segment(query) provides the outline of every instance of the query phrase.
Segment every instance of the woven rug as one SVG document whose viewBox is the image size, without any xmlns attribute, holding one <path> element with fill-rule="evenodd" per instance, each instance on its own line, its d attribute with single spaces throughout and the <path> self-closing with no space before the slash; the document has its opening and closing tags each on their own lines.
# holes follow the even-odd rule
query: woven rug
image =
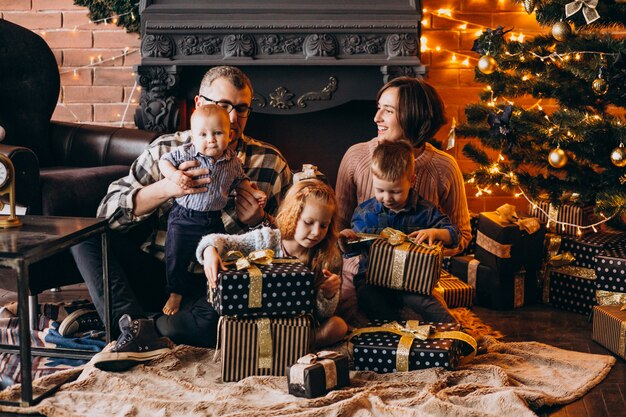
<svg viewBox="0 0 626 417">
<path fill-rule="evenodd" d="M 25 409 L 4 408 L 0 410 L 31 413 L 36 412 L 53 417 L 130 415 L 138 417 L 159 415 L 186 416 L 274 417 L 279 416 L 327 417 L 334 416 L 481 416 L 536 416 L 534 411 L 542 407 L 565 404 L 580 398 L 607 375 L 616 359 L 611 356 L 574 352 L 535 342 L 503 343 L 488 335 L 493 330 L 484 325 L 476 326 L 475 334 L 480 340 L 480 353 L 471 364 L 454 371 L 437 368 L 393 374 L 380 374 L 362 371 L 351 371 L 351 386 L 316 399 L 301 399 L 288 394 L 286 377 L 250 377 L 236 383 L 221 383 L 220 363 L 213 360 L 214 351 L 181 345 L 160 358 L 122 373 L 103 372 L 88 364 L 82 368 L 64 371 L 36 380 L 36 391 L 62 381 L 67 381 L 54 396 L 43 400 L 39 405 Z M 15 386 L 0 393 L 0 399 L 15 399 L 19 395 Z"/>
</svg>

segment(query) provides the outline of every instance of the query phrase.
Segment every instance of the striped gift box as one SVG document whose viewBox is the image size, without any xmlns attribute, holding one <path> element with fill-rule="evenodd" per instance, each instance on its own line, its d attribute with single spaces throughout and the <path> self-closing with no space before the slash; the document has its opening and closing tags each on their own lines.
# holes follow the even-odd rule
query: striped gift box
<svg viewBox="0 0 626 417">
<path fill-rule="evenodd" d="M 553 205 L 547 201 L 537 201 L 536 204 L 529 207 L 529 216 L 538 217 L 541 222 L 547 223 L 549 215 L 552 220 L 556 219 L 557 221 L 571 224 L 574 226 L 566 225 L 561 225 L 557 226 L 554 222 L 550 223 L 549 231 L 565 235 L 578 236 L 579 226 L 585 226 L 591 224 L 595 221 L 594 206 L 586 206 L 582 207 L 574 204 L 564 204 L 558 207 Z M 591 232 L 592 228 L 580 229 L 580 233 L 583 234 Z"/>
<path fill-rule="evenodd" d="M 593 324 L 592 339 L 626 360 L 626 311 L 621 311 L 619 305 L 613 306 L 595 306 L 593 312 Z"/>
<path fill-rule="evenodd" d="M 399 289 L 415 293 L 430 295 L 439 279 L 443 258 L 441 244 L 428 247 L 407 242 L 395 246 L 390 244 L 385 239 L 378 239 L 372 243 L 369 254 L 369 261 L 366 282 L 370 284 L 395 289 Z"/>
<path fill-rule="evenodd" d="M 221 317 L 218 330 L 221 353 L 221 362 L 222 378 L 224 382 L 237 381 L 249 376 L 271 375 L 276 376 L 284 376 L 286 368 L 311 351 L 312 335 L 312 320 L 309 314 L 291 318 L 277 318 L 239 319 L 228 317 Z"/>
<path fill-rule="evenodd" d="M 474 288 L 472 286 L 449 274 L 442 274 L 442 275 L 435 290 L 441 292 L 443 298 L 449 308 L 464 307 L 472 307 L 475 296 Z"/>
</svg>

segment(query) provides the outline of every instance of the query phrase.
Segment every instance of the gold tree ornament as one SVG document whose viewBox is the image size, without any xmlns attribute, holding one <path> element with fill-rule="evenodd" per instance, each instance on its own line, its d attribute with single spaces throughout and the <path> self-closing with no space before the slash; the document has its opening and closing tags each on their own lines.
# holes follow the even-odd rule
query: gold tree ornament
<svg viewBox="0 0 626 417">
<path fill-rule="evenodd" d="M 616 166 L 622 168 L 626 166 L 626 148 L 623 143 L 620 143 L 620 145 L 614 149 L 611 153 L 610 158 L 612 163 Z"/>
<path fill-rule="evenodd" d="M 551 151 L 548 158 L 549 164 L 553 167 L 559 169 L 565 166 L 568 160 L 567 153 L 558 147 Z"/>
<path fill-rule="evenodd" d="M 524 0 L 523 3 L 525 11 L 529 14 L 532 14 L 535 8 L 536 3 L 535 0 Z"/>
<path fill-rule="evenodd" d="M 572 34 L 572 30 L 570 26 L 567 22 L 559 21 L 553 25 L 551 32 L 553 37 L 557 40 L 562 42 L 567 40 L 570 36 Z"/>
<path fill-rule="evenodd" d="M 478 61 L 478 62 L 477 66 L 480 71 L 485 74 L 488 75 L 492 73 L 497 69 L 498 65 L 496 60 L 490 55 L 483 55 Z"/>
<path fill-rule="evenodd" d="M 607 93 L 608 91 L 608 82 L 605 80 L 601 78 L 596 78 L 592 83 L 592 89 L 596 95 L 603 95 Z"/>
</svg>

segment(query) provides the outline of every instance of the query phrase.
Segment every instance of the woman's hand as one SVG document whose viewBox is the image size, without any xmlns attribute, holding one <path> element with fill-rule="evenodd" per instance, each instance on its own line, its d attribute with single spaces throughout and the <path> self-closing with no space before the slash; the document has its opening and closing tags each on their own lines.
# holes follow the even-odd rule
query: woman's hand
<svg viewBox="0 0 626 417">
<path fill-rule="evenodd" d="M 328 299 L 332 298 L 339 290 L 341 284 L 341 280 L 339 276 L 331 272 L 327 269 L 323 269 L 322 272 L 324 275 L 325 279 L 320 286 L 320 288 L 323 292 L 324 297 Z"/>
<path fill-rule="evenodd" d="M 205 249 L 203 254 L 204 258 L 204 271 L 207 278 L 209 284 L 211 288 L 216 288 L 217 284 L 218 272 L 228 270 L 223 264 L 222 260 L 215 247 L 210 246 Z"/>
</svg>

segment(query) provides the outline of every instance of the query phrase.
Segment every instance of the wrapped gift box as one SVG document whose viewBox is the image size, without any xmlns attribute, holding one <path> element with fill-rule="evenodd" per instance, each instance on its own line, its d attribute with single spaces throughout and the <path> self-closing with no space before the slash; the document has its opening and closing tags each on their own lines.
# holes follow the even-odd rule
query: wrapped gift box
<svg viewBox="0 0 626 417">
<path fill-rule="evenodd" d="M 463 252 L 463 255 L 467 255 L 474 254 L 475 252 L 477 234 L 478 230 L 479 214 L 475 213 L 470 213 L 470 221 L 472 238 Z"/>
<path fill-rule="evenodd" d="M 260 273 L 255 273 L 249 269 L 223 271 L 218 274 L 218 284 L 215 291 L 209 290 L 209 299 L 212 303 L 215 310 L 222 316 L 242 317 L 294 316 L 313 312 L 315 298 L 314 283 L 314 274 L 301 262 L 281 263 L 281 259 L 277 259 L 270 265 L 253 265 Z"/>
<path fill-rule="evenodd" d="M 312 319 L 310 314 L 291 318 L 273 318 L 241 319 L 221 316 L 218 331 L 219 343 L 218 348 L 221 352 L 221 362 L 222 378 L 224 382 L 237 381 L 252 375 L 266 375 L 283 376 L 287 367 L 311 351 L 310 347 L 312 343 Z"/>
<path fill-rule="evenodd" d="M 530 216 L 537 217 L 543 223 L 548 223 L 548 216 L 560 222 L 568 223 L 572 225 L 558 225 L 554 222 L 550 222 L 549 231 L 565 235 L 575 236 L 592 232 L 592 228 L 585 228 L 583 229 L 576 226 L 586 226 L 595 223 L 598 217 L 594 214 L 595 206 L 581 206 L 574 204 L 563 204 L 558 207 L 545 200 L 536 201 L 536 205 L 530 205 L 529 212 Z"/>
<path fill-rule="evenodd" d="M 626 245 L 622 245 L 607 249 L 600 254 L 596 255 L 596 263 L 595 267 L 596 275 L 596 284 L 598 289 L 609 291 L 626 292 Z"/>
<path fill-rule="evenodd" d="M 543 256 L 543 242 L 546 228 L 542 227 L 531 235 L 515 224 L 502 220 L 498 214 L 494 212 L 480 213 L 475 253 L 475 259 L 479 260 L 482 264 L 504 274 L 513 275 L 523 267 L 530 273 L 539 270 Z"/>
<path fill-rule="evenodd" d="M 356 329 L 357 335 L 351 338 L 354 365 L 356 370 L 368 370 L 383 373 L 439 367 L 443 367 L 450 370 L 457 368 L 462 352 L 462 340 L 449 338 L 421 340 L 417 338 L 409 339 L 406 345 L 401 344 L 401 340 L 404 336 L 384 330 L 367 332 L 358 334 L 362 329 Z M 471 338 L 464 333 L 460 332 L 461 324 L 453 323 L 418 323 L 422 325 L 432 325 L 437 332 L 453 332 Z M 384 324 L 380 322 L 374 322 L 369 324 L 366 329 L 376 329 Z M 402 327 L 411 325 L 411 321 L 407 322 L 393 323 Z"/>
<path fill-rule="evenodd" d="M 298 359 L 297 363 L 287 368 L 286 372 L 288 380 L 288 387 L 289 393 L 295 396 L 309 398 L 313 398 L 325 395 L 331 390 L 342 388 L 350 384 L 349 373 L 349 362 L 347 356 L 333 351 L 323 351 L 316 354 L 309 354 Z"/>
<path fill-rule="evenodd" d="M 590 314 L 596 302 L 595 298 L 596 284 L 595 271 L 591 269 L 573 266 L 565 266 L 549 270 L 547 274 L 547 282 L 544 283 L 544 301 L 555 307 L 587 315 Z"/>
<path fill-rule="evenodd" d="M 430 295 L 440 276 L 442 261 L 442 248 L 440 244 L 428 247 L 407 242 L 395 246 L 390 244 L 385 239 L 378 239 L 371 244 L 366 282 L 370 284 L 395 289 L 399 289 L 415 293 Z"/>
<path fill-rule="evenodd" d="M 620 310 L 621 306 L 595 306 L 593 310 L 593 324 L 592 339 L 619 356 L 626 359 L 626 311 Z"/>
<path fill-rule="evenodd" d="M 449 308 L 464 307 L 472 307 L 475 296 L 474 288 L 470 285 L 456 277 L 448 273 L 443 273 L 434 291 L 440 292 L 447 305 Z"/>
<path fill-rule="evenodd" d="M 497 310 L 508 310 L 521 307 L 526 303 L 525 296 L 530 293 L 526 291 L 527 283 L 526 276 L 523 272 L 509 273 L 501 273 L 492 268 L 483 265 L 472 256 L 459 256 L 451 258 L 451 274 L 457 277 L 462 281 L 467 283 L 475 289 L 475 305 L 482 306 Z"/>
<path fill-rule="evenodd" d="M 599 232 L 576 237 L 570 236 L 563 236 L 560 244 L 559 253 L 569 252 L 577 259 L 571 264 L 586 268 L 596 268 L 596 256 L 601 255 L 605 248 L 610 248 L 617 247 L 621 245 L 626 245 L 626 233 L 604 232 Z"/>
</svg>

